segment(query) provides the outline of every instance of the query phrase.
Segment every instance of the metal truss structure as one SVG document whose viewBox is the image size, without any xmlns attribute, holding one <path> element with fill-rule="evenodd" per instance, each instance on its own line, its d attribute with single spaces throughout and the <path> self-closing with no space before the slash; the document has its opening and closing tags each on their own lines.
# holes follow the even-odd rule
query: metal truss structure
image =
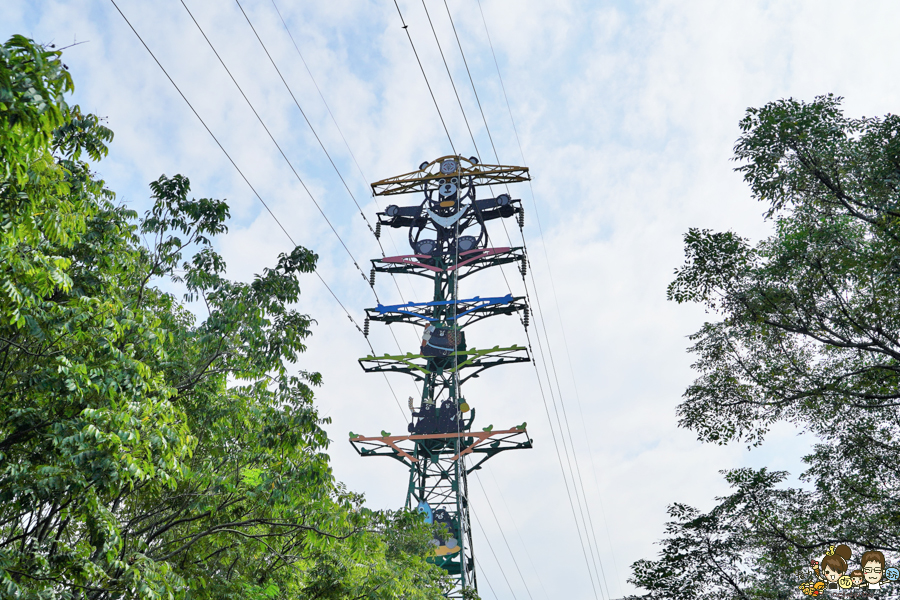
<svg viewBox="0 0 900 600">
<path fill-rule="evenodd" d="M 474 186 L 493 185 L 502 185 L 530 180 L 528 167 L 480 164 L 477 159 L 449 155 L 421 164 L 419 170 L 371 183 L 372 190 L 375 195 L 394 195 L 415 192 L 424 192 L 439 180 L 455 177 L 466 179 L 469 184 Z M 455 170 L 451 172 L 444 172 L 444 166 L 448 161 L 454 161 Z"/>
<path fill-rule="evenodd" d="M 371 285 L 377 273 L 413 275 L 431 280 L 433 288 L 432 300 L 366 309 L 366 335 L 370 321 L 413 324 L 423 328 L 422 343 L 416 351 L 398 355 L 368 356 L 358 360 L 365 372 L 402 373 L 421 383 L 421 398 L 409 400 L 411 416 L 407 434 L 372 436 L 350 434 L 350 442 L 362 457 L 385 456 L 401 462 L 410 470 L 406 506 L 419 509 L 427 521 L 445 526 L 435 534 L 433 562 L 456 578 L 457 583 L 447 598 L 462 598 L 465 588 L 478 589 L 470 524 L 467 476 L 496 454 L 509 450 L 532 447 L 525 424 L 497 431 L 490 426 L 472 432 L 475 411 L 462 394 L 461 384 L 493 367 L 530 361 L 527 348 L 515 344 L 479 349 L 466 346 L 465 331 L 469 326 L 500 315 L 518 315 L 526 328 L 530 320 L 525 298 L 512 296 L 459 297 L 459 283 L 469 275 L 505 264 L 517 263 L 524 276 L 526 261 L 524 248 L 491 246 L 486 224 L 495 219 L 518 217 L 519 226 L 523 225 L 521 201 L 505 194 L 483 199 L 475 198 L 478 186 L 528 181 L 528 168 L 502 165 L 481 165 L 475 157 L 446 156 L 422 164 L 418 170 L 371 184 L 375 195 L 420 194 L 420 203 L 410 206 L 391 205 L 377 215 L 376 236 L 384 226 L 407 230 L 411 254 L 372 260 Z"/>
</svg>

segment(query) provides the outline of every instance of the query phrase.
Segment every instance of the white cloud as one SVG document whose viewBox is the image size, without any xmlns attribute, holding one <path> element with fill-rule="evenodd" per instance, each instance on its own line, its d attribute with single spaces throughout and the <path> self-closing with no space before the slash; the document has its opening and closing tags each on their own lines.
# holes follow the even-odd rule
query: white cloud
<svg viewBox="0 0 900 600">
<path fill-rule="evenodd" d="M 895 3 L 785 2 L 554 2 L 482 1 L 534 186 L 544 234 L 540 238 L 528 186 L 514 190 L 527 204 L 526 233 L 558 376 L 575 440 L 592 516 L 607 516 L 594 522 L 609 589 L 614 598 L 631 590 L 624 580 L 633 561 L 655 554 L 668 502 L 681 501 L 707 508 L 726 490 L 718 470 L 748 464 L 798 471 L 807 440 L 782 427 L 761 451 L 703 446 L 676 425 L 675 406 L 692 377 L 686 336 L 711 317 L 698 308 L 665 302 L 665 288 L 682 259 L 681 236 L 690 226 L 734 230 L 757 239 L 768 230 L 729 158 L 743 110 L 782 96 L 809 97 L 830 91 L 845 96 L 849 114 L 879 115 L 896 110 L 900 97 L 893 67 L 900 43 L 893 31 L 900 9 Z M 218 241 L 233 278 L 250 278 L 290 245 L 110 4 L 81 0 L 33 2 L 10 0 L 0 5 L 0 34 L 25 33 L 40 41 L 91 40 L 66 52 L 83 108 L 107 117 L 116 137 L 110 157 L 97 167 L 121 198 L 145 210 L 148 182 L 163 173 L 190 175 L 195 195 L 227 198 L 232 208 L 231 232 Z M 449 152 L 448 143 L 392 2 L 279 3 L 365 175 L 372 180 L 411 170 L 421 162 Z M 375 300 L 345 252 L 247 107 L 178 2 L 149 3 L 121 0 L 123 10 L 296 241 L 320 253 L 320 272 L 357 319 Z M 555 597 L 592 598 L 548 424 L 530 365 L 491 371 L 466 389 L 482 423 L 528 423 L 536 448 L 498 457 L 481 477 L 534 597 L 544 596 L 513 531 L 515 523 L 546 587 Z M 301 367 L 321 371 L 326 383 L 317 395 L 323 413 L 332 416 L 333 460 L 337 475 L 378 507 L 397 507 L 405 499 L 406 475 L 397 465 L 358 457 L 344 440 L 347 431 L 402 431 L 406 426 L 380 376 L 364 374 L 354 362 L 370 350 L 319 282 L 309 275 L 300 307 L 319 321 Z M 235 5 L 195 0 L 187 2 L 364 271 L 379 249 Z M 269 1 L 242 2 L 370 221 L 376 207 Z M 449 1 L 500 159 L 515 164 L 520 154 L 476 5 Z M 458 151 L 475 153 L 421 5 L 408 0 L 399 3 Z M 441 1 L 428 6 L 484 161 L 494 156 Z M 526 596 L 480 489 L 472 501 L 518 597 Z M 493 343 L 524 341 L 511 319 L 474 329 L 471 337 Z M 478 560 L 500 599 L 510 594 L 477 528 Z M 464 281 L 464 294 L 506 293 L 504 280 L 496 274 Z M 379 353 L 396 349 L 390 334 L 373 325 L 372 342 Z M 559 324 L 562 317 L 584 417 L 583 428 Z M 427 297 L 424 282 L 399 280 L 404 299 Z M 384 303 L 400 298 L 392 282 L 381 276 L 375 286 Z M 405 233 L 392 232 L 394 243 L 384 238 L 387 253 L 405 252 Z M 401 403 L 414 391 L 408 380 L 391 379 Z M 416 343 L 412 331 L 396 328 L 403 350 Z M 514 293 L 523 289 L 514 269 L 507 270 Z M 544 249 L 551 260 L 555 295 L 551 288 Z M 494 226 L 493 237 L 505 244 L 504 232 Z M 592 457 L 599 485 L 588 475 Z"/>
</svg>

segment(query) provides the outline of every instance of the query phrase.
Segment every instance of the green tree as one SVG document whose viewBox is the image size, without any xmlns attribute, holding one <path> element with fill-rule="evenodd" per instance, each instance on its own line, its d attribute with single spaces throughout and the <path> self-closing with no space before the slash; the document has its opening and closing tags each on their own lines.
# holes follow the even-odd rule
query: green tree
<svg viewBox="0 0 900 600">
<path fill-rule="evenodd" d="M 773 423 L 790 422 L 817 439 L 811 454 L 804 457 L 803 490 L 784 487 L 785 473 L 741 469 L 725 474 L 734 491 L 707 514 L 676 505 L 659 560 L 636 562 L 632 582 L 649 590 L 652 598 L 687 598 L 677 590 L 700 571 L 704 577 L 693 598 L 783 598 L 798 594 L 796 584 L 813 575 L 802 567 L 833 544 L 846 543 L 858 554 L 865 550 L 900 551 L 900 379 L 900 117 L 850 119 L 841 112 L 840 98 L 825 95 L 807 103 L 789 99 L 746 111 L 734 155 L 754 197 L 765 203 L 775 233 L 755 246 L 735 233 L 691 229 L 685 237 L 687 260 L 668 289 L 670 300 L 699 303 L 720 316 L 692 336 L 698 379 L 689 387 L 678 410 L 681 426 L 694 430 L 703 442 L 761 444 Z"/>
<path fill-rule="evenodd" d="M 313 403 L 312 387 L 322 383 L 319 374 L 296 368 L 312 319 L 294 309 L 300 298 L 299 275 L 315 269 L 316 254 L 298 246 L 248 283 L 229 281 L 211 239 L 227 230 L 228 206 L 220 200 L 191 198 L 188 178 L 164 176 L 150 185 L 154 207 L 141 218 L 121 205 L 83 159 L 103 158 L 113 134 L 95 117 L 64 101 L 73 84 L 57 52 L 16 35 L 0 48 L 0 596 L 14 598 L 440 598 L 447 583 L 441 571 L 426 562 L 430 531 L 412 512 L 373 512 L 334 479 L 327 456 L 328 439 Z M 169 281 L 184 285 L 188 300 L 202 300 L 208 315 L 200 321 L 159 284 Z"/>
</svg>

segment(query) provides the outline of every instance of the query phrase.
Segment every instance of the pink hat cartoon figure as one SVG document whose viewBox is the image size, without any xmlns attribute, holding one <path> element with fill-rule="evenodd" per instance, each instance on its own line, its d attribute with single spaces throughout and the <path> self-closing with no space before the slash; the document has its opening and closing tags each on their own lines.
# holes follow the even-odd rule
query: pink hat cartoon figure
<svg viewBox="0 0 900 600">
<path fill-rule="evenodd" d="M 885 571 L 885 558 L 882 552 L 871 550 L 862 554 L 860 561 L 866 586 L 869 590 L 876 589 L 880 589 L 884 583 L 883 579 Z"/>
</svg>

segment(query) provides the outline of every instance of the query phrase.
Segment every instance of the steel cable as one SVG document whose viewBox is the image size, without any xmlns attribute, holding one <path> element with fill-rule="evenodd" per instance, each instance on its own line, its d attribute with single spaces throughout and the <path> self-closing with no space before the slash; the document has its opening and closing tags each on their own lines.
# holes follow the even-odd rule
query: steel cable
<svg viewBox="0 0 900 600">
<path fill-rule="evenodd" d="M 260 202 L 275 221 L 294 247 L 298 246 L 289 233 L 240 168 L 216 136 L 161 63 L 114 0 L 109 0 L 157 65 L 185 102 L 204 128 Z M 363 335 L 362 329 L 332 289 L 316 269 L 314 273 L 332 297 L 339 305 L 355 328 Z M 386 376 L 385 380 L 391 391 L 398 408 L 405 419 L 405 415 L 394 390 Z M 375 351 L 368 339 L 363 336 L 374 356 Z"/>
<path fill-rule="evenodd" d="M 596 473 L 596 467 L 593 461 L 593 456 L 591 451 L 589 438 L 584 421 L 584 416 L 573 368 L 566 334 L 561 315 L 558 297 L 555 286 L 552 274 L 552 269 L 544 237 L 543 229 L 532 183 L 529 180 L 529 188 L 531 193 L 532 203 L 534 209 L 539 232 L 541 239 L 543 251 L 547 265 L 551 286 L 555 301 L 557 316 L 559 321 L 571 377 L 576 397 L 576 401 L 582 421 L 582 424 L 588 451 L 591 461 L 592 472 L 594 483 L 598 493 L 598 499 L 610 549 L 612 555 L 617 584 L 620 578 L 617 565 L 615 559 L 615 552 L 612 551 L 612 543 L 610 537 L 608 524 L 602 506 L 602 501 L 599 496 L 599 486 Z M 512 113 L 510 104 L 491 39 L 487 24 L 481 5 L 480 0 L 478 0 L 479 10 L 491 50 L 499 81 L 501 86 L 518 147 L 522 158 L 523 164 L 527 165 L 521 143 Z M 547 341 L 555 379 L 562 403 L 562 394 L 556 373 L 555 365 L 549 345 L 549 337 Z M 594 546 L 597 548 L 599 561 L 599 545 L 596 539 L 596 534 L 590 514 L 588 510 L 588 519 L 590 523 L 591 533 L 594 540 Z M 579 473 L 579 479 L 582 490 L 582 494 L 587 501 L 583 480 L 581 476 L 576 453 L 576 468 Z M 568 426 L 568 419 L 563 402 L 563 409 L 569 432 L 570 440 L 574 440 L 571 433 L 571 429 Z M 525 244 L 524 233 L 522 234 L 523 244 Z M 601 560 L 600 565 L 601 572 L 603 571 L 602 562 Z M 605 586 L 606 584 L 605 572 L 603 576 Z M 532 268 L 532 281 L 534 286 L 533 273 Z M 608 584 L 607 586 L 607 596 L 609 596 Z M 535 287 L 535 293 L 537 296 L 537 291 Z M 448 16 L 450 16 L 448 7 Z M 541 318 L 543 324 L 545 321 Z"/>
</svg>

